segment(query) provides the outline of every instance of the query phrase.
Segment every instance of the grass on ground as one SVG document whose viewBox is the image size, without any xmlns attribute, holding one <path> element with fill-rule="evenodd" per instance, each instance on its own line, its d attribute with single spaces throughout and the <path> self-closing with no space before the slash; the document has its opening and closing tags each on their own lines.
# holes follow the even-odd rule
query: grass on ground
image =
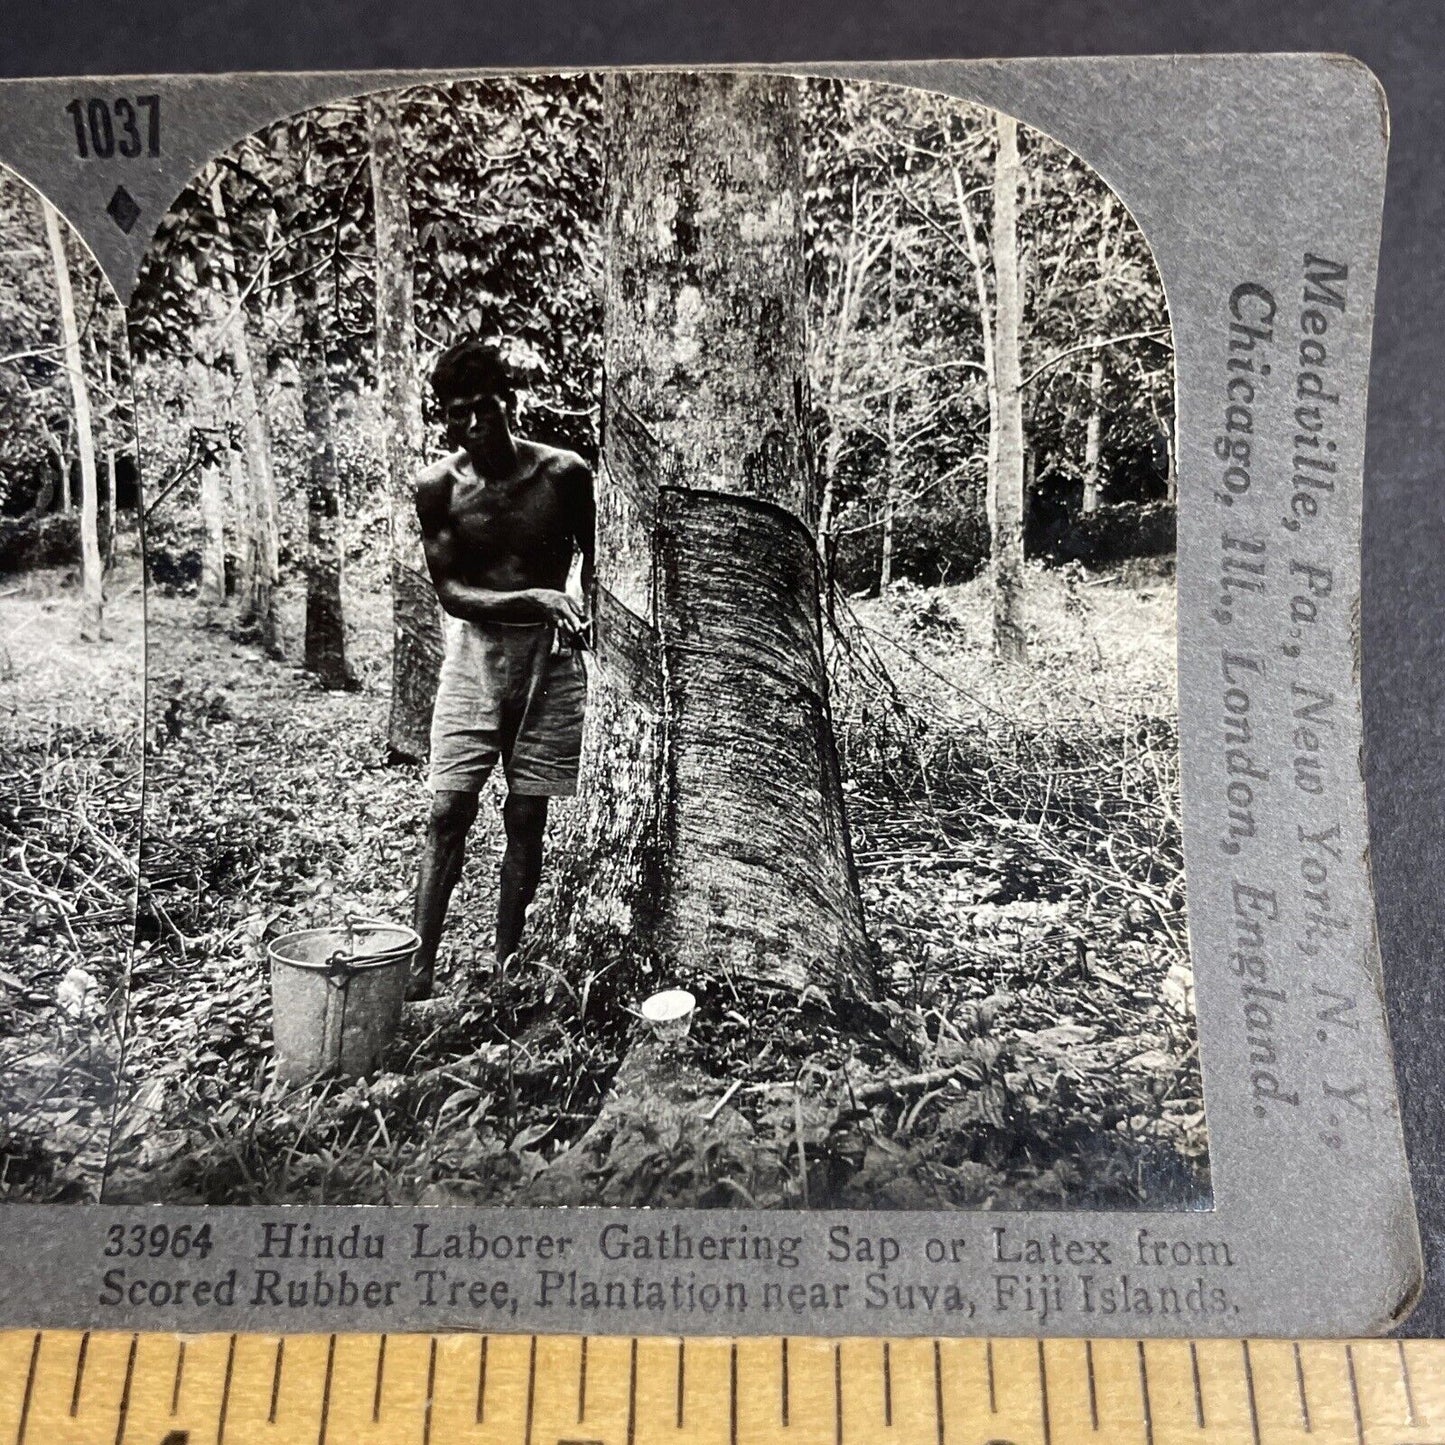
<svg viewBox="0 0 1445 1445">
<path fill-rule="evenodd" d="M 141 789 L 143 617 L 139 564 L 125 558 L 107 579 L 106 641 L 78 641 L 78 601 L 73 579 L 57 570 L 4 579 L 0 593 L 0 956 L 0 1198 L 38 1202 L 93 1201 L 100 1195 L 110 1121 L 117 1088 L 119 1017 L 133 915 Z"/>
</svg>

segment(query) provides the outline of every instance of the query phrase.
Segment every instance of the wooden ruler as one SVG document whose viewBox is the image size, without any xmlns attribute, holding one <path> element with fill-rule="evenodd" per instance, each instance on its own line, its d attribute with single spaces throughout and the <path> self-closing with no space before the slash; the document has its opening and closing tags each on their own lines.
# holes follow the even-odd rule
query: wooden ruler
<svg viewBox="0 0 1445 1445">
<path fill-rule="evenodd" d="M 174 1335 L 48 1332 L 0 1332 L 0 1445 L 579 1445 L 1042 1445 L 1226 1445 L 1445 1445 L 1445 1341 L 934 1340 L 701 1339 L 501 1335 Z"/>
</svg>

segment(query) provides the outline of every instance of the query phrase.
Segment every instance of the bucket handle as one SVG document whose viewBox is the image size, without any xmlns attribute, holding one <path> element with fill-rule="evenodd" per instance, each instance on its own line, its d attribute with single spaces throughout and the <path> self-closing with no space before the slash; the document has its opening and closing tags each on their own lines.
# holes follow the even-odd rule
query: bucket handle
<svg viewBox="0 0 1445 1445">
<path fill-rule="evenodd" d="M 324 975 L 328 982 L 339 989 L 345 988 L 352 974 L 359 970 L 352 961 L 356 956 L 344 949 L 337 949 L 326 961 L 324 968 Z"/>
</svg>

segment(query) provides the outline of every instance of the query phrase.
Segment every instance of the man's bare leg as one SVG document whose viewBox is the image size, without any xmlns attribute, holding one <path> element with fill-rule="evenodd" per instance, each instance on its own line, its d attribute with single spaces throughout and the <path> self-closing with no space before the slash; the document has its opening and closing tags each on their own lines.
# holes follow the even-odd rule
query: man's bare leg
<svg viewBox="0 0 1445 1445">
<path fill-rule="evenodd" d="M 410 1002 L 430 998 L 433 990 L 435 961 L 450 897 L 461 875 L 464 859 L 465 839 L 478 811 L 478 794 L 453 791 L 437 791 L 433 797 L 418 882 L 414 925 L 422 940 L 411 968 L 406 996 Z"/>
<path fill-rule="evenodd" d="M 496 960 L 501 968 L 516 950 L 520 939 L 527 907 L 535 895 L 542 871 L 543 845 L 548 797 L 508 794 L 503 811 L 507 843 L 502 865 L 496 936 Z"/>
</svg>

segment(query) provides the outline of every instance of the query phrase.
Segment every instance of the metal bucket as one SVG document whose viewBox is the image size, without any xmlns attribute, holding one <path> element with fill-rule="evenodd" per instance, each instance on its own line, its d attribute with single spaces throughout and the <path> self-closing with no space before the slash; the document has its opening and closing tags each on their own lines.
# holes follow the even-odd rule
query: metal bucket
<svg viewBox="0 0 1445 1445">
<path fill-rule="evenodd" d="M 412 928 L 385 922 L 360 921 L 342 926 L 303 930 L 283 935 L 268 945 L 277 1076 L 287 1083 L 298 1083 L 323 1074 L 356 1077 L 372 1072 L 399 1025 L 410 963 L 421 940 Z"/>
</svg>

